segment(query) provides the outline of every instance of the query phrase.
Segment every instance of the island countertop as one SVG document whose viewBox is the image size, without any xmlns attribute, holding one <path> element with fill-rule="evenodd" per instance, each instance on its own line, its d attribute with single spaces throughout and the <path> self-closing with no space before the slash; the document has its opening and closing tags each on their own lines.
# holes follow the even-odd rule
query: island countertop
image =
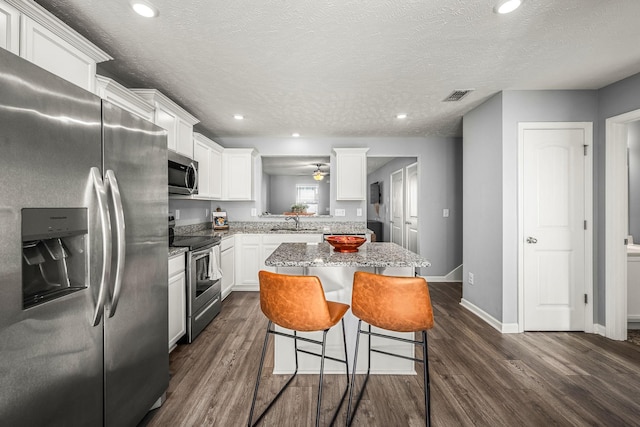
<svg viewBox="0 0 640 427">
<path fill-rule="evenodd" d="M 323 242 L 318 244 L 296 243 L 282 243 L 265 261 L 265 266 L 284 267 L 402 267 L 429 267 L 432 263 L 419 255 L 407 250 L 396 244 L 386 242 L 366 243 L 359 247 L 358 252 L 350 253 L 343 253 L 335 252 L 329 243 Z"/>
</svg>

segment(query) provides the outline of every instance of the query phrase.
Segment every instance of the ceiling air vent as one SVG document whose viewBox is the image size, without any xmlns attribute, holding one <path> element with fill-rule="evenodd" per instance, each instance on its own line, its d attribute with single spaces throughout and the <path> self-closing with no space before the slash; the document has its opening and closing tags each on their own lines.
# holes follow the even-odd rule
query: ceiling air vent
<svg viewBox="0 0 640 427">
<path fill-rule="evenodd" d="M 452 102 L 459 101 L 463 98 L 469 93 L 475 89 L 458 89 L 460 90 L 455 90 L 444 99 L 443 102 Z"/>
</svg>

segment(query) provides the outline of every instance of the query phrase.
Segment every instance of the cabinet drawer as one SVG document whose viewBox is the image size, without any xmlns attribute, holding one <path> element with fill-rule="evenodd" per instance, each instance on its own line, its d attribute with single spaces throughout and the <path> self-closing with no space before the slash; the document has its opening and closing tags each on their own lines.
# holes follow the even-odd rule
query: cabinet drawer
<svg viewBox="0 0 640 427">
<path fill-rule="evenodd" d="M 168 273 L 169 277 L 174 275 L 185 270 L 185 254 L 183 253 L 170 258 L 168 262 Z"/>
<path fill-rule="evenodd" d="M 234 247 L 235 240 L 235 236 L 229 236 L 231 237 L 226 237 L 222 239 L 221 244 L 221 251 L 225 251 L 226 250 Z"/>
</svg>

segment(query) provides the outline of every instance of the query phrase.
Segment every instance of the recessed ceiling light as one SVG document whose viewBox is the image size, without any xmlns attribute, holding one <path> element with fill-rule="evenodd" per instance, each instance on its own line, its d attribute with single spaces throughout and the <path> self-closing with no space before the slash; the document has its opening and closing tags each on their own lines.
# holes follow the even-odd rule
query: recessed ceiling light
<svg viewBox="0 0 640 427">
<path fill-rule="evenodd" d="M 292 137 L 298 137 L 301 135 L 298 133 L 292 133 Z"/>
<path fill-rule="evenodd" d="M 501 14 L 506 14 L 514 11 L 521 5 L 523 0 L 501 0 L 494 8 L 494 12 Z"/>
<path fill-rule="evenodd" d="M 400 113 L 396 115 L 396 118 L 399 119 L 403 119 L 407 118 L 407 114 L 405 113 Z"/>
<path fill-rule="evenodd" d="M 244 116 L 240 114 L 234 114 L 234 119 L 239 120 L 243 120 L 244 118 Z"/>
<path fill-rule="evenodd" d="M 157 8 L 151 4 L 145 1 L 138 0 L 130 2 L 134 11 L 140 15 L 148 18 L 157 17 L 159 13 Z"/>
</svg>

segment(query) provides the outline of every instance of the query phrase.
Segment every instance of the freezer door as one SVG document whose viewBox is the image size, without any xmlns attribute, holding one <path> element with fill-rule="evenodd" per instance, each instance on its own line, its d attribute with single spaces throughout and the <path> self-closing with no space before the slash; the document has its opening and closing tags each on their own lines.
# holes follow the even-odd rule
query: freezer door
<svg viewBox="0 0 640 427">
<path fill-rule="evenodd" d="M 100 260 L 90 266 L 88 252 L 94 248 L 100 256 L 101 236 L 92 230 L 99 226 L 95 217 L 95 199 L 90 177 L 90 167 L 101 165 L 101 104 L 97 97 L 4 50 L 0 49 L 0 245 L 0 424 L 8 426 L 96 426 L 103 422 L 103 329 L 92 325 L 101 269 Z M 64 247 L 70 259 L 84 256 L 85 274 L 77 274 L 87 287 L 70 294 L 23 310 L 21 222 L 23 208 L 51 208 L 86 208 L 89 233 L 78 247 Z"/>
<path fill-rule="evenodd" d="M 168 340 L 168 241 L 167 143 L 166 131 L 103 100 L 103 121 L 105 181 L 110 195 L 114 252 L 112 268 L 111 305 L 105 311 L 105 426 L 136 425 L 167 388 L 169 379 Z M 118 227 L 118 218 L 125 221 Z"/>
</svg>

